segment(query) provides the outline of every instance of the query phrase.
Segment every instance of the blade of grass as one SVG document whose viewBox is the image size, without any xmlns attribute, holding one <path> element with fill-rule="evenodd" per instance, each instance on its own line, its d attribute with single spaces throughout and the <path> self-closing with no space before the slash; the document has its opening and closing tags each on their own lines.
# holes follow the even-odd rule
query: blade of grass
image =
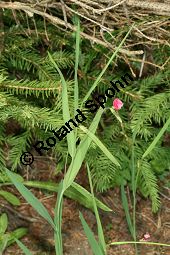
<svg viewBox="0 0 170 255">
<path fill-rule="evenodd" d="M 153 150 L 155 146 L 162 136 L 167 129 L 170 124 L 170 116 L 169 118 L 161 129 L 160 131 L 153 141 L 142 156 L 142 160 L 143 159 Z"/>
<path fill-rule="evenodd" d="M 8 218 L 6 213 L 3 213 L 0 217 L 0 236 L 1 236 L 6 232 L 8 225 Z"/>
<path fill-rule="evenodd" d="M 109 246 L 112 245 L 117 245 L 132 244 L 140 244 L 144 245 L 142 244 L 147 245 L 152 245 L 161 246 L 170 247 L 170 244 L 159 243 L 153 242 L 146 242 L 142 241 L 138 242 L 132 241 L 123 241 L 121 242 L 114 242 L 109 244 Z"/>
<path fill-rule="evenodd" d="M 15 239 L 16 242 L 23 252 L 27 255 L 32 255 L 32 254 L 24 244 L 17 239 Z"/>
<path fill-rule="evenodd" d="M 20 182 L 19 183 L 15 175 L 7 169 L 6 170 L 6 174 L 8 175 L 12 182 L 18 190 L 30 205 L 45 219 L 46 219 L 53 228 L 55 228 L 54 222 L 53 221 L 50 215 L 47 210 L 43 205 L 28 189 Z"/>
<path fill-rule="evenodd" d="M 94 254 L 95 255 L 104 255 L 98 243 L 95 238 L 93 233 L 86 222 L 82 214 L 80 213 L 82 212 L 79 212 L 79 216 L 82 224 L 83 226 L 83 228 L 88 239 L 88 241 L 92 250 Z"/>
<path fill-rule="evenodd" d="M 78 68 L 79 62 L 80 46 L 80 24 L 79 17 L 77 16 L 75 16 L 77 24 L 76 37 L 76 41 L 75 58 L 75 65 L 74 70 L 75 68 L 74 81 L 74 115 L 76 115 L 76 110 L 78 109 L 79 95 L 78 77 Z M 77 126 L 75 129 L 75 142 L 77 138 Z M 76 144 L 75 145 L 76 147 Z"/>
<path fill-rule="evenodd" d="M 67 84 L 63 75 L 56 63 L 49 52 L 48 51 L 48 55 L 51 62 L 54 66 L 58 72 L 60 76 L 62 84 L 62 104 L 63 116 L 64 122 L 66 122 L 70 120 L 70 115 L 68 99 Z M 73 130 L 72 132 L 68 133 L 67 136 L 68 149 L 69 153 L 73 159 L 73 157 L 75 152 L 75 134 Z"/>
<path fill-rule="evenodd" d="M 101 72 L 93 84 L 88 92 L 84 98 L 82 102 L 81 107 L 82 109 L 82 106 L 87 99 L 88 99 L 92 92 L 96 87 L 100 81 L 103 75 L 107 69 L 110 64 L 113 60 L 116 55 L 122 46 L 129 34 L 134 26 L 134 24 L 133 24 L 123 39 L 115 51 L 110 58 L 106 65 Z"/>
<path fill-rule="evenodd" d="M 1 237 L 0 240 L 0 255 L 3 255 L 3 251 L 4 251 L 7 245 L 7 244 L 9 238 L 9 234 L 4 234 L 0 236 Z"/>
<path fill-rule="evenodd" d="M 76 37 L 76 45 L 75 54 L 76 52 L 75 57 L 75 66 L 74 83 L 74 113 L 76 116 L 76 109 L 78 109 L 79 92 L 78 89 L 78 79 L 77 75 L 78 71 L 79 58 L 80 48 L 80 22 L 78 17 L 76 17 L 77 24 Z"/>
<path fill-rule="evenodd" d="M 89 167 L 88 163 L 87 165 L 86 163 L 88 175 L 90 186 L 92 196 L 93 200 L 94 211 L 95 213 L 97 224 L 98 231 L 99 243 L 100 244 L 104 254 L 106 254 L 106 246 L 103 230 L 99 215 L 97 208 L 97 207 L 94 195 L 93 187 L 92 182 L 91 175 Z"/>
<path fill-rule="evenodd" d="M 129 208 L 127 199 L 126 194 L 124 189 L 124 185 L 121 185 L 121 190 L 122 204 L 125 212 L 126 218 L 130 233 L 131 233 L 132 237 L 134 236 L 134 232 L 132 223 L 129 211 Z"/>
<path fill-rule="evenodd" d="M 75 156 L 74 156 L 63 181 L 63 186 L 61 192 L 62 193 L 59 193 L 57 198 L 58 200 L 58 202 L 56 206 L 56 217 L 59 217 L 59 215 L 61 208 L 62 199 L 65 191 L 73 182 L 80 168 L 85 157 L 87 151 L 91 143 L 91 139 L 86 135 L 85 136 L 80 143 L 76 150 Z M 90 131 L 95 133 L 96 130 L 102 114 L 103 113 L 103 109 L 101 107 L 96 114 L 90 126 Z"/>
<path fill-rule="evenodd" d="M 2 190 L 0 190 L 0 196 L 2 196 L 10 203 L 15 206 L 19 206 L 20 205 L 20 201 L 19 200 L 16 196 L 9 192 Z"/>
<path fill-rule="evenodd" d="M 96 136 L 85 127 L 82 125 L 80 125 L 79 128 L 89 136 L 93 141 L 94 142 L 95 142 L 102 151 L 115 165 L 120 167 L 120 165 L 116 158 L 115 158 L 105 146 Z"/>
<path fill-rule="evenodd" d="M 77 148 L 76 153 L 69 167 L 64 179 L 63 184 L 64 191 L 71 185 L 75 178 L 81 166 L 86 154 L 89 147 L 92 141 L 92 139 L 87 136 L 87 133 L 82 140 Z M 104 110 L 101 108 L 100 107 L 94 118 L 89 128 L 89 130 L 93 133 L 95 133 L 102 114 Z"/>
<path fill-rule="evenodd" d="M 131 179 L 132 185 L 133 201 L 133 235 L 132 235 L 135 242 L 136 242 L 136 186 L 137 187 L 135 182 L 136 174 L 136 161 L 135 146 L 136 134 L 135 132 L 132 136 L 132 147 L 131 151 L 132 149 L 131 160 Z M 135 244 L 135 249 L 136 255 L 138 255 L 138 248 L 136 243 Z"/>
<path fill-rule="evenodd" d="M 92 209 L 93 209 L 92 199 L 92 195 L 84 188 L 77 183 L 75 182 L 73 182 L 70 188 L 72 187 L 74 190 L 78 192 L 78 195 L 84 197 L 84 203 L 87 202 L 85 203 L 90 203 L 90 204 L 89 208 Z M 112 211 L 109 207 L 104 204 L 99 200 L 96 197 L 95 199 L 96 205 L 101 209 L 108 212 L 112 212 Z"/>
<path fill-rule="evenodd" d="M 84 206 L 92 210 L 93 210 L 93 207 L 92 196 L 89 191 L 88 191 L 80 185 L 77 183 L 73 182 L 69 188 L 64 192 L 64 196 L 65 196 L 76 201 L 77 201 Z M 23 183 L 25 186 L 38 188 L 40 189 L 44 189 L 55 192 L 58 192 L 59 186 L 59 184 L 52 182 L 33 181 L 26 181 Z M 96 197 L 95 199 L 96 203 L 99 208 L 107 212 L 112 212 L 112 210 L 107 206 L 99 200 Z"/>
<path fill-rule="evenodd" d="M 61 181 L 59 185 L 58 193 L 57 198 L 57 200 L 54 211 L 55 212 L 54 216 L 54 220 L 56 227 L 56 232 L 54 234 L 55 244 L 56 254 L 59 255 L 63 255 L 62 237 L 61 229 L 62 219 L 62 212 L 63 196 L 63 181 Z"/>
<path fill-rule="evenodd" d="M 20 227 L 22 228 L 19 228 L 8 234 L 9 236 L 7 244 L 7 246 L 9 246 L 15 242 L 15 239 L 17 239 L 21 238 L 27 234 L 28 232 L 27 228 Z"/>
</svg>

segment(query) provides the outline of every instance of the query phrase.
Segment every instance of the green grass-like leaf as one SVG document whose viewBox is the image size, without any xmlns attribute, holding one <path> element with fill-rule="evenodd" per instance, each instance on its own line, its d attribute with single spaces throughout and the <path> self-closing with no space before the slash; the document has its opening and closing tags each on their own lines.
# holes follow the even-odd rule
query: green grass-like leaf
<svg viewBox="0 0 170 255">
<path fill-rule="evenodd" d="M 169 118 L 161 129 L 160 131 L 153 141 L 142 156 L 142 160 L 143 159 L 147 156 L 148 156 L 150 152 L 154 149 L 156 145 L 164 133 L 168 128 L 168 127 L 170 124 L 170 116 Z"/>
<path fill-rule="evenodd" d="M 8 223 L 8 218 L 6 213 L 3 213 L 0 217 L 0 236 L 4 234 L 7 229 Z"/>
<path fill-rule="evenodd" d="M 88 164 L 87 165 L 87 169 L 89 180 L 91 192 L 93 200 L 94 211 L 95 213 L 97 224 L 98 231 L 99 243 L 103 251 L 103 253 L 106 253 L 106 244 L 104 235 L 102 226 L 99 215 L 97 208 L 97 205 L 95 200 L 93 188 L 91 176 L 90 170 Z"/>
<path fill-rule="evenodd" d="M 66 122 L 70 120 L 70 117 L 69 102 L 67 88 L 67 84 L 63 75 L 59 68 L 53 59 L 50 53 L 48 51 L 48 55 L 51 62 L 54 66 L 58 72 L 60 76 L 62 84 L 62 102 L 63 116 L 64 122 Z M 72 132 L 71 132 L 67 134 L 68 150 L 72 158 L 73 158 L 75 151 L 75 135 L 73 130 Z"/>
<path fill-rule="evenodd" d="M 46 219 L 53 228 L 55 228 L 54 222 L 53 221 L 47 210 L 39 200 L 34 196 L 32 192 L 29 191 L 23 184 L 24 183 L 19 182 L 13 173 L 6 169 L 6 172 L 9 177 L 10 178 L 12 182 L 18 190 L 30 205 L 45 219 Z"/>
<path fill-rule="evenodd" d="M 20 205 L 20 201 L 16 196 L 11 193 L 6 191 L 0 190 L 0 196 L 2 196 L 10 203 L 15 206 L 19 206 Z"/>
<path fill-rule="evenodd" d="M 82 212 L 79 212 L 79 216 L 82 224 L 83 226 L 83 228 L 88 239 L 88 241 L 92 250 L 94 254 L 95 255 L 104 255 L 104 254 L 101 249 L 100 246 L 96 240 L 93 233 L 86 222 L 82 214 L 80 213 Z"/>
<path fill-rule="evenodd" d="M 85 127 L 81 125 L 79 126 L 81 130 L 87 134 L 92 140 L 94 142 L 95 142 L 102 151 L 108 158 L 109 159 L 114 163 L 112 164 L 116 164 L 115 165 L 120 167 L 120 165 L 116 158 L 115 158 L 105 146 L 96 136 Z"/>
<path fill-rule="evenodd" d="M 92 139 L 88 137 L 87 133 L 82 140 L 77 148 L 76 153 L 70 165 L 66 174 L 63 183 L 63 187 L 65 191 L 70 185 L 71 185 L 75 178 L 82 164 L 88 149 L 92 141 Z M 103 113 L 103 109 L 99 109 L 90 126 L 89 129 L 92 133 L 95 133 L 96 130 L 102 114 Z"/>
<path fill-rule="evenodd" d="M 32 254 L 24 244 L 17 239 L 15 239 L 16 242 L 21 249 L 25 254 L 26 255 L 32 255 Z"/>
</svg>

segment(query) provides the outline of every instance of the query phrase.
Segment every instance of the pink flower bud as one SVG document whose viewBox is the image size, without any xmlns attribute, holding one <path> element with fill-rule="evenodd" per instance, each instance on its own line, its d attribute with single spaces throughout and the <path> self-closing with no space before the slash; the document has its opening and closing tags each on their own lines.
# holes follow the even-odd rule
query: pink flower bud
<svg viewBox="0 0 170 255">
<path fill-rule="evenodd" d="M 144 240 L 148 240 L 150 238 L 150 234 L 147 232 L 148 233 L 144 234 Z"/>
<path fill-rule="evenodd" d="M 122 108 L 123 104 L 123 102 L 117 98 L 113 101 L 113 106 L 115 110 L 120 110 Z"/>
</svg>

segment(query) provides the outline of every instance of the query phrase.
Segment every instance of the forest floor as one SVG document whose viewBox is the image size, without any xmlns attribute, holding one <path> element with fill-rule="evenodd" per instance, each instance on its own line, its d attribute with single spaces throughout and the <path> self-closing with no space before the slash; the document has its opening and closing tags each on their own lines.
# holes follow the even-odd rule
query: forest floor
<svg viewBox="0 0 170 255">
<path fill-rule="evenodd" d="M 48 223 L 39 216 L 35 211 L 12 186 L 4 188 L 9 191 L 11 191 L 19 197 L 22 202 L 19 207 L 14 207 L 10 210 L 9 205 L 2 210 L 8 214 L 9 222 L 8 232 L 19 227 L 28 227 L 28 235 L 21 239 L 24 244 L 30 249 L 33 255 L 51 255 L 55 254 L 53 235 L 53 232 Z M 155 242 L 170 243 L 170 189 L 161 189 L 161 208 L 157 214 L 153 214 L 151 210 L 151 203 L 148 199 L 144 199 L 137 195 L 136 228 L 137 226 L 137 240 L 142 239 L 147 232 L 151 235 L 149 241 Z M 84 234 L 79 217 L 79 211 L 81 211 L 87 222 L 96 235 L 97 233 L 95 217 L 93 213 L 76 202 L 70 199 L 65 198 L 63 206 L 63 216 L 62 229 L 64 249 L 64 255 L 93 255 L 88 245 L 87 239 Z M 102 194 L 97 194 L 97 197 L 111 208 L 114 212 L 110 213 L 100 211 L 101 220 L 104 228 L 105 237 L 107 243 L 121 241 L 128 241 L 132 239 L 128 231 L 125 215 L 122 207 L 119 187 Z M 53 175 L 55 164 L 51 162 L 48 162 L 42 157 L 35 167 L 29 170 L 25 169 L 21 172 L 25 179 L 30 180 L 46 181 L 49 180 L 58 182 L 61 177 L 57 177 Z M 45 206 L 53 217 L 54 215 L 54 210 L 57 194 L 32 188 L 31 190 L 34 194 Z M 166 247 L 146 245 L 139 245 L 139 255 L 170 255 L 170 247 Z M 113 246 L 108 249 L 108 255 L 135 255 L 134 246 L 129 244 L 125 245 Z M 88 189 L 88 179 L 84 170 L 82 169 L 75 180 Z M 8 255 L 12 254 L 19 255 L 23 254 L 19 247 L 15 244 L 7 248 L 3 255 Z M 130 194 L 129 196 L 129 204 L 132 213 L 132 207 L 130 201 Z M 127 188 L 127 193 L 129 194 L 129 190 Z M 2 202 L 2 198 L 0 198 L 0 203 Z M 33 223 L 31 219 L 35 220 Z"/>
</svg>

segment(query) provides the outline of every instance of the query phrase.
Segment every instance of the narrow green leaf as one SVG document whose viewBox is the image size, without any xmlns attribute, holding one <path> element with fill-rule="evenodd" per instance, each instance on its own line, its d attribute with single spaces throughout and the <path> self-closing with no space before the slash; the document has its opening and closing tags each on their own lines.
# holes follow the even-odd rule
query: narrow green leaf
<svg viewBox="0 0 170 255">
<path fill-rule="evenodd" d="M 62 218 L 62 212 L 63 196 L 63 181 L 61 181 L 59 185 L 58 192 L 57 201 L 55 207 L 55 215 L 54 220 L 56 227 L 56 232 L 54 234 L 55 244 L 56 254 L 61 255 L 63 255 L 62 238 L 61 230 Z"/>
<path fill-rule="evenodd" d="M 124 188 L 124 185 L 121 185 L 121 190 L 122 204 L 125 212 L 126 218 L 130 233 L 131 233 L 132 237 L 134 236 L 134 232 L 132 223 L 129 211 L 129 208 L 127 199 Z"/>
<path fill-rule="evenodd" d="M 85 127 L 81 125 L 78 127 L 89 136 L 103 152 L 113 163 L 114 164 L 120 167 L 120 165 L 116 158 L 115 158 L 105 146 L 92 132 Z"/>
<path fill-rule="evenodd" d="M 162 136 L 167 129 L 170 124 L 170 116 L 169 118 L 164 125 L 158 134 L 150 145 L 142 156 L 142 160 L 143 159 L 155 148 L 155 146 Z"/>
<path fill-rule="evenodd" d="M 94 254 L 95 255 L 104 255 L 104 254 L 101 249 L 98 243 L 95 238 L 93 233 L 86 222 L 82 214 L 80 213 L 82 212 L 79 212 L 79 216 L 82 224 L 83 226 L 84 231 L 88 239 L 88 241 L 92 250 Z"/>
<path fill-rule="evenodd" d="M 9 234 L 4 234 L 0 236 L 0 255 L 2 255 L 4 250 L 5 250 L 6 247 L 9 239 Z"/>
<path fill-rule="evenodd" d="M 5 248 L 15 242 L 15 238 L 17 238 L 17 239 L 22 237 L 27 234 L 27 229 L 25 228 L 19 228 L 10 233 L 5 234 L 1 236 L 0 235 L 0 254 L 4 254 L 2 253 L 1 252 L 2 252 L 6 249 Z"/>
<path fill-rule="evenodd" d="M 15 239 L 16 242 L 23 252 L 27 255 L 32 255 L 32 254 L 24 244 L 17 239 Z"/>
<path fill-rule="evenodd" d="M 3 175 L 0 175 L 0 184 L 1 182 L 4 183 L 5 182 L 6 183 L 11 181 L 11 180 L 5 172 L 6 171 L 3 171 Z M 18 174 L 14 173 L 13 173 L 19 182 L 23 182 L 24 180 L 22 176 Z"/>
<path fill-rule="evenodd" d="M 0 217 L 0 236 L 4 234 L 7 229 L 8 223 L 8 218 L 6 213 L 3 213 Z"/>
<path fill-rule="evenodd" d="M 76 111 L 78 108 L 79 93 L 78 86 L 78 79 L 77 75 L 78 71 L 79 58 L 80 48 L 80 22 L 78 16 L 77 18 L 77 22 L 76 39 L 76 45 L 75 54 L 76 52 L 75 59 L 75 67 L 74 84 L 74 114 L 76 114 Z"/>
<path fill-rule="evenodd" d="M 138 242 L 132 241 L 124 241 L 120 242 L 114 242 L 109 244 L 109 246 L 114 245 L 118 245 L 131 244 L 135 244 L 150 245 L 161 246 L 170 247 L 170 244 L 159 243 L 153 242 L 146 242 L 142 241 Z"/>
<path fill-rule="evenodd" d="M 93 200 L 93 204 L 96 218 L 97 223 L 98 231 L 99 242 L 103 251 L 104 255 L 106 252 L 106 246 L 103 230 L 99 215 L 97 208 L 96 202 L 95 200 L 93 188 L 91 176 L 90 170 L 88 165 L 87 163 L 87 168 L 89 180 L 91 192 Z"/>
<path fill-rule="evenodd" d="M 92 195 L 84 188 L 77 183 L 73 182 L 71 185 L 64 193 L 65 196 L 76 201 L 77 201 L 84 206 L 92 210 L 93 210 L 93 208 Z M 29 187 L 31 187 L 49 190 L 49 191 L 58 192 L 58 186 L 60 186 L 56 183 L 48 182 L 28 181 L 27 181 L 23 183 L 23 184 Z M 105 211 L 109 212 L 113 211 L 112 210 L 99 200 L 96 197 L 95 199 L 96 203 L 99 208 Z"/>
<path fill-rule="evenodd" d="M 15 206 L 19 206 L 20 205 L 20 201 L 16 196 L 11 193 L 6 191 L 0 190 L 0 196 L 2 196 L 10 203 Z"/>
<path fill-rule="evenodd" d="M 67 84 L 64 77 L 62 73 L 57 65 L 49 52 L 48 51 L 48 55 L 51 62 L 54 66 L 58 72 L 60 76 L 62 84 L 62 104 L 63 116 L 64 122 L 65 122 L 69 121 L 71 117 L 70 116 L 69 106 L 68 99 Z M 71 132 L 67 134 L 68 150 L 72 158 L 73 158 L 75 151 L 75 135 L 73 130 L 72 132 Z"/>
<path fill-rule="evenodd" d="M 43 205 L 28 189 L 21 183 L 17 181 L 17 179 L 13 173 L 6 169 L 6 172 L 9 177 L 10 178 L 12 182 L 18 190 L 30 205 L 45 219 L 55 228 L 55 226 L 52 219 L 47 210 Z"/>
<path fill-rule="evenodd" d="M 28 231 L 27 228 L 26 228 L 20 227 L 22 228 L 19 228 L 8 234 L 9 236 L 7 246 L 8 246 L 15 242 L 15 239 L 17 239 L 21 238 L 26 235 Z"/>
<path fill-rule="evenodd" d="M 87 190 L 77 183 L 75 182 L 73 182 L 71 186 L 65 191 L 65 195 L 66 193 L 66 192 L 70 190 L 72 188 L 73 188 L 73 192 L 77 194 L 77 199 L 80 198 L 81 198 L 82 202 L 81 204 L 82 204 L 88 208 L 92 209 L 93 211 L 93 206 L 92 195 Z M 107 212 L 111 212 L 113 210 L 111 209 L 99 200 L 96 197 L 95 199 L 96 203 L 99 208 Z"/>
<path fill-rule="evenodd" d="M 105 72 L 110 64 L 113 60 L 122 46 L 128 36 L 132 29 L 134 25 L 131 26 L 131 27 L 124 38 L 123 39 L 115 51 L 110 58 L 106 65 L 101 72 L 93 84 L 88 92 L 84 98 L 82 102 L 81 107 L 82 109 L 82 106 L 87 99 L 88 99 L 92 92 L 96 87 L 101 80 L 102 77 Z"/>
<path fill-rule="evenodd" d="M 92 139 L 87 136 L 87 133 L 82 140 L 77 148 L 76 153 L 70 165 L 66 174 L 63 183 L 63 187 L 65 191 L 70 185 L 71 185 L 75 178 L 81 166 L 86 154 L 89 147 L 92 141 Z M 95 133 L 102 114 L 104 109 L 100 108 L 94 118 L 89 128 L 89 130 L 93 133 Z"/>
<path fill-rule="evenodd" d="M 76 115 L 76 111 L 78 108 L 79 98 L 79 94 L 78 77 L 78 66 L 79 62 L 80 46 L 80 23 L 79 18 L 80 17 L 76 16 L 77 25 L 76 36 L 76 41 L 75 58 L 75 66 L 74 70 L 75 68 L 74 79 L 74 115 Z M 75 141 L 77 140 L 77 129 L 78 129 L 76 126 L 75 130 L 74 135 L 75 133 Z M 75 142 L 75 147 L 76 147 L 76 143 Z"/>
</svg>

